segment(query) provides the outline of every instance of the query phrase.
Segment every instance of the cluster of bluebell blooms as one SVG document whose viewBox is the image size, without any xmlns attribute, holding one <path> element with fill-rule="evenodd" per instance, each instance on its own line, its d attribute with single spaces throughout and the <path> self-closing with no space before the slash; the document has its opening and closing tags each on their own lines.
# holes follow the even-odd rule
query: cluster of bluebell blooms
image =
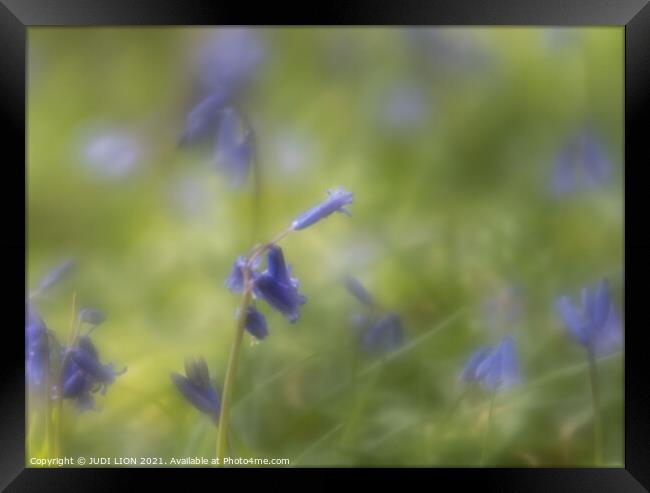
<svg viewBox="0 0 650 493">
<path fill-rule="evenodd" d="M 353 295 L 361 304 L 365 310 L 354 315 L 354 323 L 358 330 L 357 337 L 361 350 L 369 354 L 385 354 L 401 346 L 405 339 L 403 323 L 400 315 L 394 312 L 383 310 L 366 288 L 358 279 L 348 276 L 345 280 L 345 285 L 349 293 Z"/>
<path fill-rule="evenodd" d="M 69 272 L 74 264 L 70 261 L 66 261 L 55 268 L 43 278 L 37 289 L 29 298 L 26 304 L 27 313 L 25 333 L 26 339 L 26 375 L 28 386 L 33 389 L 44 389 L 48 399 L 71 399 L 80 411 L 95 407 L 93 394 L 98 392 L 105 393 L 109 385 L 115 381 L 115 377 L 125 372 L 126 368 L 116 372 L 112 364 L 101 364 L 97 349 L 90 338 L 91 331 L 105 321 L 105 315 L 99 310 L 88 308 L 81 309 L 77 316 L 73 333 L 67 346 L 61 346 L 54 332 L 50 331 L 36 309 L 35 300 L 53 286 Z M 79 335 L 80 330 L 85 326 L 89 329 L 85 334 Z"/>
<path fill-rule="evenodd" d="M 247 257 L 241 256 L 237 257 L 225 282 L 225 287 L 235 294 L 250 294 L 249 302 L 240 308 L 235 317 L 239 320 L 242 316 L 245 330 L 257 340 L 264 340 L 269 334 L 266 318 L 256 305 L 256 300 L 263 300 L 273 309 L 280 313 L 291 323 L 295 323 L 299 317 L 300 307 L 306 303 L 307 298 L 299 292 L 299 280 L 291 275 L 291 269 L 286 263 L 283 250 L 276 244 L 291 232 L 304 229 L 336 212 L 351 214 L 345 207 L 353 202 L 353 194 L 342 189 L 329 190 L 327 200 L 316 205 L 297 217 L 286 230 L 269 242 L 255 247 Z M 201 360 L 186 363 L 186 377 L 172 373 L 172 379 L 181 393 L 193 406 L 212 417 L 219 416 L 220 400 L 215 386 L 209 382 L 207 365 Z M 266 252 L 266 269 L 260 271 L 261 257 Z"/>
</svg>

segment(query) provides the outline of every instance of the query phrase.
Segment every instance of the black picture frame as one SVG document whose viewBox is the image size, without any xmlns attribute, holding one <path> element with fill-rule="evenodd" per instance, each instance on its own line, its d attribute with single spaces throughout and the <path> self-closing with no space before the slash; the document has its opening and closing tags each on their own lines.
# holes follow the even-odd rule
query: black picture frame
<svg viewBox="0 0 650 493">
<path fill-rule="evenodd" d="M 20 350 L 24 295 L 20 291 L 24 278 L 26 235 L 25 215 L 21 203 L 27 204 L 25 193 L 26 28 L 31 26 L 132 25 L 369 25 L 547 25 L 552 26 L 625 25 L 625 327 L 625 468 L 541 469 L 414 469 L 410 471 L 433 488 L 450 482 L 457 488 L 478 485 L 487 490 L 522 492 L 598 491 L 635 492 L 650 489 L 650 385 L 646 377 L 650 372 L 643 336 L 649 326 L 643 305 L 649 271 L 644 254 L 650 252 L 650 234 L 646 226 L 642 201 L 648 187 L 642 170 L 650 163 L 646 129 L 650 120 L 650 7 L 647 0 L 501 0 L 437 0 L 321 2 L 298 5 L 227 3 L 204 0 L 109 0 L 0 0 L 0 118 L 4 122 L 2 136 L 3 186 L 0 196 L 3 225 L 0 237 L 5 289 L 3 299 L 5 320 L 0 347 L 1 384 L 0 415 L 0 487 L 9 491 L 114 491 L 118 488 L 132 488 L 130 469 L 25 469 L 25 438 L 24 363 Z M 166 472 L 158 468 L 138 471 L 149 478 Z M 394 472 L 374 470 L 374 477 L 392 479 Z M 175 475 L 185 485 L 186 476 Z"/>
</svg>

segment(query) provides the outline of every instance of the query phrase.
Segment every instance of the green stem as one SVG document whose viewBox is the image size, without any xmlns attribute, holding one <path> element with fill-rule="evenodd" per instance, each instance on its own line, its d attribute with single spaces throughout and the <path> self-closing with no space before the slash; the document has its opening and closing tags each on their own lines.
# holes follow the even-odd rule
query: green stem
<svg viewBox="0 0 650 493">
<path fill-rule="evenodd" d="M 594 458 L 595 466 L 598 466 L 602 464 L 603 456 L 603 434 L 599 387 L 598 382 L 596 359 L 592 348 L 588 348 L 589 373 L 594 415 Z"/>
<path fill-rule="evenodd" d="M 493 392 L 490 401 L 489 409 L 486 427 L 484 435 L 482 451 L 480 464 L 485 466 L 485 461 L 487 456 L 487 452 L 489 441 L 489 437 L 492 419 L 495 397 L 497 392 Z"/>
<path fill-rule="evenodd" d="M 251 288 L 249 284 L 247 269 L 244 269 L 244 284 L 245 288 L 240 301 L 235 337 L 230 352 L 223 390 L 223 397 L 219 420 L 216 448 L 216 456 L 218 460 L 218 464 L 222 464 L 226 453 L 229 419 L 232 396 L 236 375 L 245 327 L 246 315 L 246 311 L 251 298 Z"/>
</svg>

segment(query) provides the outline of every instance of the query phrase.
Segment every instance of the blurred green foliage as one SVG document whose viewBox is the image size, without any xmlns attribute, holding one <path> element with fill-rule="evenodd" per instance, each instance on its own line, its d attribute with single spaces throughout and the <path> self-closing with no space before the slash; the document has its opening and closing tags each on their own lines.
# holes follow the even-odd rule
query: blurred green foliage
<svg viewBox="0 0 650 493">
<path fill-rule="evenodd" d="M 289 457 L 294 465 L 478 465 L 490 399 L 478 389 L 465 390 L 457 378 L 467 358 L 478 345 L 495 343 L 500 334 L 486 327 L 483 301 L 514 283 L 523 288 L 525 312 L 511 329 L 519 354 L 524 384 L 495 399 L 487 465 L 592 465 L 592 412 L 584 350 L 572 341 L 552 308 L 556 297 L 607 276 L 622 312 L 623 196 L 623 29 L 610 27 L 571 29 L 513 28 L 438 29 L 442 43 L 420 41 L 414 29 L 262 29 L 266 55 L 242 103 L 255 131 L 261 176 L 260 215 L 255 222 L 252 182 L 234 191 L 212 165 L 211 154 L 177 146 L 187 111 L 198 101 L 193 57 L 212 29 L 164 28 L 32 28 L 28 36 L 28 281 L 34 283 L 60 259 L 75 256 L 78 270 L 38 304 L 44 320 L 62 341 L 68 336 L 72 292 L 80 305 L 102 309 L 109 320 L 92 334 L 103 361 L 129 367 L 98 401 L 99 410 L 78 414 L 66 401 L 62 451 L 69 456 L 213 457 L 216 426 L 184 401 L 170 381 L 169 372 L 182 371 L 185 355 L 204 355 L 220 388 L 232 339 L 237 299 L 222 286 L 235 257 L 286 227 L 297 214 L 322 199 L 327 188 L 341 185 L 355 193 L 351 219 L 337 215 L 287 238 L 282 245 L 308 299 L 295 326 L 267 309 L 271 336 L 257 345 L 247 334 L 235 389 L 232 419 L 234 456 Z M 558 152 L 570 136 L 587 124 L 594 128 L 616 173 L 609 186 L 557 199 L 547 187 Z M 395 352 L 374 359 L 359 352 L 352 317 L 361 307 L 342 287 L 345 274 L 358 277 L 383 306 L 402 314 L 407 343 Z M 81 148 L 91 128 L 117 129 L 135 138 L 140 150 L 135 168 L 125 176 L 106 178 L 85 164 Z M 605 464 L 620 467 L 623 462 L 623 358 L 620 352 L 599 362 L 605 429 Z M 393 122 L 386 109 L 402 86 L 418 90 L 412 122 Z M 32 456 L 39 447 L 28 441 Z"/>
</svg>

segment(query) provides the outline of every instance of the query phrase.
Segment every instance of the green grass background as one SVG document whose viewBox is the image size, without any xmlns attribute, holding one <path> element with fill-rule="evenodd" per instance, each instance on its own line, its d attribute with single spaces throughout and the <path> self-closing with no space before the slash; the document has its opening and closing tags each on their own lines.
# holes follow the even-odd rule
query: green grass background
<svg viewBox="0 0 650 493">
<path fill-rule="evenodd" d="M 267 55 L 242 104 L 255 129 L 262 180 L 260 229 L 253 231 L 252 183 L 233 191 L 202 152 L 176 148 L 186 111 L 196 99 L 192 60 L 211 29 L 165 28 L 32 28 L 28 29 L 28 282 L 34 283 L 59 260 L 74 255 L 78 269 L 37 306 L 48 325 L 63 341 L 68 333 L 72 292 L 80 305 L 103 309 L 109 320 L 92 334 L 103 361 L 129 367 L 97 402 L 101 411 L 78 414 L 66 401 L 63 451 L 67 456 L 214 456 L 216 427 L 181 398 L 169 379 L 170 371 L 182 371 L 185 355 L 203 355 L 221 388 L 232 336 L 237 299 L 222 286 L 235 256 L 286 227 L 296 215 L 323 198 L 326 188 L 343 186 L 356 194 L 350 219 L 338 214 L 285 240 L 282 245 L 308 299 L 295 326 L 267 309 L 270 337 L 256 345 L 246 336 L 234 397 L 232 423 L 236 456 L 290 458 L 293 465 L 478 465 L 490 399 L 475 389 L 457 403 L 463 387 L 457 378 L 467 357 L 479 344 L 494 343 L 500 335 L 487 329 L 482 302 L 513 282 L 523 286 L 526 311 L 512 329 L 525 383 L 496 399 L 487 459 L 488 465 L 592 465 L 592 414 L 584 351 L 569 339 L 552 307 L 555 297 L 607 276 L 622 312 L 623 198 L 623 29 L 611 27 L 556 30 L 537 28 L 447 29 L 447 38 L 470 48 L 447 56 L 434 50 L 428 61 L 417 52 L 403 29 L 263 29 Z M 546 190 L 556 154 L 567 138 L 588 122 L 595 128 L 616 173 L 609 187 L 556 200 Z M 401 314 L 406 330 L 406 346 L 382 359 L 359 353 L 351 318 L 360 308 L 340 283 L 346 273 L 358 277 L 384 306 Z M 79 149 L 85 129 L 95 125 L 113 126 L 136 136 L 144 150 L 135 172 L 120 180 L 102 180 L 83 165 Z M 623 465 L 623 393 L 622 352 L 598 362 L 603 396 L 606 465 Z M 423 120 L 413 128 L 391 128 L 381 119 L 389 90 L 401 84 L 416 85 L 424 95 Z M 174 190 L 184 182 L 199 205 L 193 213 L 181 209 Z M 287 136 L 300 143 L 296 166 L 289 165 L 278 148 Z M 38 441 L 28 441 L 28 454 L 39 455 Z"/>
</svg>

